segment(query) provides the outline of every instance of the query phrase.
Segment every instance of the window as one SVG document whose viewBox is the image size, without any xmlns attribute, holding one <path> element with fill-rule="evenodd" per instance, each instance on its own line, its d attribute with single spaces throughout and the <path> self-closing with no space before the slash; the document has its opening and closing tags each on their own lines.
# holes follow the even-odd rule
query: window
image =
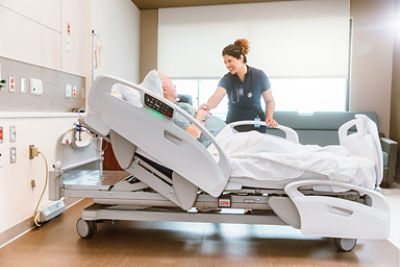
<svg viewBox="0 0 400 267">
<path fill-rule="evenodd" d="M 309 112 L 322 111 L 343 111 L 347 110 L 348 95 L 347 90 L 347 78 L 270 78 L 271 83 L 276 106 L 274 110 L 287 111 Z M 171 79 L 175 83 L 179 94 L 183 94 L 190 95 L 193 100 L 193 105 L 196 109 L 203 103 L 214 93 L 220 79 Z M 228 107 L 228 101 L 226 96 L 221 102 L 218 107 L 212 110 L 213 114 L 225 120 Z M 260 101 L 264 110 L 265 108 L 264 101 Z"/>
<path fill-rule="evenodd" d="M 296 111 L 303 112 L 328 111 L 345 111 L 347 108 L 347 78 L 342 78 L 281 78 L 277 79 L 271 79 L 272 88 L 276 106 L 276 110 Z"/>
</svg>

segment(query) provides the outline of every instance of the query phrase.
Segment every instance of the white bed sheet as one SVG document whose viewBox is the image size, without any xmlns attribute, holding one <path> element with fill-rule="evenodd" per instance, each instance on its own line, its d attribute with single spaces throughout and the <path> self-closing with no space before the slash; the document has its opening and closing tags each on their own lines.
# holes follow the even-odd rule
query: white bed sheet
<svg viewBox="0 0 400 267">
<path fill-rule="evenodd" d="M 255 131 L 240 133 L 233 133 L 228 125 L 216 138 L 218 142 L 230 158 L 231 164 L 231 168 L 230 181 L 240 182 L 244 185 L 265 185 L 261 187 L 269 185 L 273 188 L 283 187 L 287 183 L 292 180 L 307 179 L 311 172 L 312 179 L 319 178 L 348 183 L 370 189 L 374 188 L 376 180 L 376 173 L 375 164 L 371 159 L 358 156 L 352 154 L 343 146 L 330 146 L 322 147 L 315 145 L 306 145 L 296 144 L 279 137 L 260 133 Z M 218 156 L 214 146 L 210 146 L 208 150 L 214 155 Z"/>
</svg>

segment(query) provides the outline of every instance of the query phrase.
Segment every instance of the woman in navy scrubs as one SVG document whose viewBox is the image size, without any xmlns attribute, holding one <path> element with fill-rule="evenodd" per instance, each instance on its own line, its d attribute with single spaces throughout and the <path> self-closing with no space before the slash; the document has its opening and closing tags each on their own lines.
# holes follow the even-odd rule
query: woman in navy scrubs
<svg viewBox="0 0 400 267">
<path fill-rule="evenodd" d="M 228 111 L 226 121 L 228 123 L 245 120 L 258 120 L 265 121 L 269 127 L 275 127 L 278 125 L 273 117 L 275 106 L 274 100 L 269 79 L 263 71 L 247 65 L 247 60 L 246 56 L 249 50 L 249 42 L 245 39 L 237 39 L 235 43 L 229 45 L 224 48 L 222 53 L 225 65 L 229 72 L 222 77 L 214 94 L 209 99 L 206 104 L 202 104 L 200 108 L 209 111 L 217 106 L 226 94 L 228 97 Z M 239 131 L 257 130 L 265 132 L 265 129 L 257 128 L 253 126 L 240 127 Z M 261 95 L 266 103 L 266 112 L 263 111 L 261 105 Z"/>
</svg>

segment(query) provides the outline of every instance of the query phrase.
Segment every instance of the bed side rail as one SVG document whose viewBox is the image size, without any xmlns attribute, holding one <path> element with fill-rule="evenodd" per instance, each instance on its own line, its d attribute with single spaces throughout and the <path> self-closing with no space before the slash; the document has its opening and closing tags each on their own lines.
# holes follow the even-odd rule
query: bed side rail
<svg viewBox="0 0 400 267">
<path fill-rule="evenodd" d="M 285 191 L 297 208 L 301 219 L 301 230 L 303 234 L 329 237 L 352 238 L 375 239 L 384 239 L 388 237 L 390 230 L 390 205 L 383 195 L 378 192 L 350 184 L 333 181 L 315 180 L 305 180 L 290 183 L 285 187 Z M 362 196 L 368 196 L 372 202 L 370 206 L 353 201 L 340 198 L 325 196 L 306 196 L 300 191 L 300 187 L 308 186 L 314 186 L 316 185 L 329 186 L 357 191 Z"/>
<path fill-rule="evenodd" d="M 280 125 L 279 125 L 276 127 L 270 127 L 265 123 L 267 122 L 259 121 L 253 121 L 247 120 L 249 121 L 241 121 L 235 122 L 228 124 L 231 127 L 232 131 L 236 131 L 234 128 L 234 127 L 242 125 L 254 125 L 265 126 L 268 128 L 274 128 L 278 129 L 282 131 L 286 134 L 286 139 L 294 143 L 298 144 L 299 142 L 299 138 L 297 132 L 291 128 L 286 126 Z M 267 132 L 268 134 L 268 129 Z"/>
<path fill-rule="evenodd" d="M 210 194 L 216 197 L 221 194 L 228 180 L 230 172 L 230 164 L 227 156 L 210 132 L 192 117 L 173 103 L 139 85 L 108 76 L 97 76 L 89 96 L 89 110 L 96 115 L 102 123 L 135 145 L 148 153 L 159 162 L 172 169 L 191 182 Z M 146 102 L 146 97 L 154 99 L 171 109 L 173 113 L 179 113 L 192 123 L 198 127 L 217 149 L 219 156 L 217 160 L 196 140 L 182 129 L 178 127 L 166 116 L 155 116 L 154 111 Z M 111 94 L 111 90 L 114 84 L 122 84 L 138 92 L 140 96 L 140 105 L 126 101 Z M 209 183 L 213 178 L 215 183 Z"/>
</svg>

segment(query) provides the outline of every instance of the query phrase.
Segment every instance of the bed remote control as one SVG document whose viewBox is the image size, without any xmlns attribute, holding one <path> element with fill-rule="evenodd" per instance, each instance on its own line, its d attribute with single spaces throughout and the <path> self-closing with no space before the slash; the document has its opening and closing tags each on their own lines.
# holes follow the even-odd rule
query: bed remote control
<svg viewBox="0 0 400 267">
<path fill-rule="evenodd" d="M 144 104 L 151 109 L 167 117 L 172 118 L 173 116 L 174 109 L 171 107 L 167 104 L 147 94 L 145 94 L 144 99 Z"/>
</svg>

